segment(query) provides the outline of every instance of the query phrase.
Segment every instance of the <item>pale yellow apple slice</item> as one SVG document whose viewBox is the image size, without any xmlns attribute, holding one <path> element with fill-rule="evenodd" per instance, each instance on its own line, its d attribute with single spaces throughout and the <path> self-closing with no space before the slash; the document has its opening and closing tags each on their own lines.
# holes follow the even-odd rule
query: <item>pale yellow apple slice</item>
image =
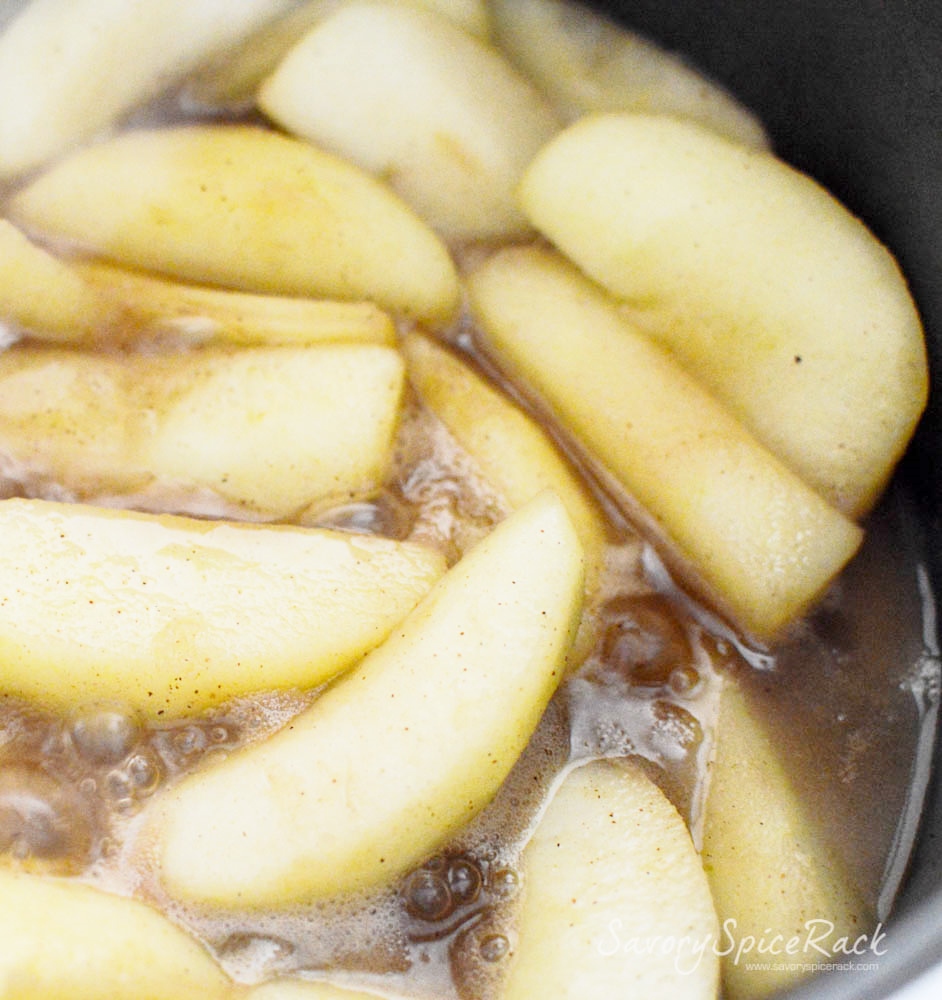
<svg viewBox="0 0 942 1000">
<path fill-rule="evenodd" d="M 245 294 L 179 283 L 95 262 L 61 259 L 33 243 L 6 220 L 0 219 L 0 320 L 37 339 L 79 345 L 120 345 L 142 341 L 169 340 L 176 344 L 218 342 L 251 345 L 292 343 L 302 345 L 339 341 L 394 344 L 395 330 L 392 318 L 370 302 L 344 302 Z"/>
<path fill-rule="evenodd" d="M 103 997 L 115 1000 L 221 1000 L 234 996 L 234 986 L 211 957 L 192 937 L 148 905 L 76 882 L 25 874 L 0 868 L 0 999 L 9 1000 L 99 1000 Z"/>
<path fill-rule="evenodd" d="M 404 364 L 395 349 L 369 345 L 328 345 L 306 348 L 260 348 L 229 351 L 207 349 L 160 355 L 108 355 L 19 347 L 0 354 L 0 449 L 10 478 L 53 485 L 79 497 L 139 493 L 144 506 L 159 506 L 176 493 L 175 509 L 198 512 L 209 494 L 253 517 L 282 518 L 315 503 L 326 507 L 370 494 L 380 486 L 388 471 L 404 382 Z"/>
<path fill-rule="evenodd" d="M 273 527 L 106 510 L 83 505 L 12 499 L 0 502 L 0 529 L 5 540 L 0 572 L 4 599 L 0 606 L 0 652 L 4 665 L 2 691 L 63 711 L 88 702 L 118 701 L 152 718 L 190 715 L 234 697 L 257 691 L 314 687 L 352 664 L 385 639 L 443 572 L 443 558 L 423 547 L 382 538 L 315 529 Z"/>
<path fill-rule="evenodd" d="M 468 279 L 471 306 L 499 359 L 544 397 L 562 423 L 646 510 L 665 537 L 682 572 L 744 629 L 764 637 L 775 633 L 816 598 L 859 546 L 862 532 L 765 450 L 728 412 L 660 348 L 626 322 L 611 299 L 559 256 L 535 248 L 510 248 L 492 257 Z"/>
<path fill-rule="evenodd" d="M 582 549 L 562 502 L 546 492 L 507 519 L 457 564 L 389 639 L 279 734 L 185 780 L 160 801 L 148 827 L 155 842 L 157 872 L 171 896 L 237 908 L 275 907 L 381 885 L 403 874 L 442 844 L 491 799 L 527 743 L 562 675 L 564 659 L 579 619 L 583 586 Z"/>
<path fill-rule="evenodd" d="M 337 986 L 327 982 L 296 979 L 282 979 L 269 982 L 248 991 L 244 1000 L 378 1000 L 378 994 L 368 993 Z"/>
<path fill-rule="evenodd" d="M 494 39 L 520 68 L 531 77 L 552 100 L 560 114 L 570 122 L 594 111 L 629 111 L 668 115 L 694 120 L 749 147 L 766 148 L 770 143 L 758 118 L 718 84 L 687 64 L 681 57 L 574 0 L 491 0 Z"/>
<path fill-rule="evenodd" d="M 701 862 L 681 817 L 657 786 L 635 765 L 607 760 L 582 766 L 570 772 L 554 794 L 522 856 L 523 900 L 517 920 L 517 940 L 500 1000 L 530 1000 L 541 997 L 575 1000 L 608 997 L 668 997 L 680 1000 L 716 1000 L 719 966 L 715 948 L 718 937 L 717 919 Z"/>
<path fill-rule="evenodd" d="M 840 509 L 856 517 L 871 506 L 905 447 L 927 398 L 927 371 L 921 322 L 893 257 L 856 218 L 814 182 L 769 154 L 750 152 L 692 124 L 648 116 L 609 115 L 578 122 L 548 146 L 529 169 L 521 189 L 522 204 L 533 223 L 583 270 L 637 310 L 646 328 L 744 421 L 761 441 Z"/>
<path fill-rule="evenodd" d="M 546 433 L 518 407 L 476 373 L 455 354 L 422 334 L 412 333 L 405 337 L 402 347 L 407 363 L 410 380 L 427 406 L 439 417 L 457 441 L 472 457 L 484 477 L 512 509 L 519 508 L 545 489 L 553 489 L 565 505 L 582 543 L 586 558 L 586 582 L 588 593 L 598 584 L 602 570 L 607 533 L 603 514 L 595 501 Z"/>
<path fill-rule="evenodd" d="M 253 34 L 241 44 L 218 58 L 212 60 L 193 75 L 186 88 L 187 97 L 198 105 L 217 106 L 243 105 L 254 100 L 257 89 L 264 79 L 271 74 L 288 51 L 319 21 L 338 7 L 345 0 L 307 0 Z M 434 11 L 475 37 L 486 40 L 490 32 L 489 13 L 486 0 L 410 0 L 414 4 Z"/>
<path fill-rule="evenodd" d="M 289 53 L 259 90 L 259 106 L 281 126 L 348 158 L 387 181 L 424 218 L 450 240 L 507 238 L 524 233 L 529 227 L 516 204 L 515 189 L 529 160 L 560 126 L 545 99 L 497 52 L 429 10 L 377 0 L 350 0 L 310 31 Z"/>
<path fill-rule="evenodd" d="M 291 0 L 243 0 L 235 5 L 227 0 L 151 0 L 147 3 L 122 3 L 111 0 L 31 0 L 0 34 L 0 139 L 0 176 L 11 176 L 37 166 L 113 124 L 128 111 L 157 95 L 211 54 L 234 43 L 288 7 Z"/>
<path fill-rule="evenodd" d="M 118 263 L 196 283 L 214 284 L 248 292 L 375 301 L 381 307 L 432 322 L 447 320 L 456 305 L 458 290 L 454 267 L 441 241 L 396 195 L 365 172 L 306 143 L 259 128 L 244 126 L 200 125 L 130 132 L 68 156 L 17 194 L 8 205 L 10 217 L 26 227 L 69 239 Z"/>
<path fill-rule="evenodd" d="M 798 794 L 760 712 L 761 708 L 734 677 L 724 677 L 715 732 L 715 752 L 704 818 L 703 859 L 720 919 L 726 929 L 722 945 L 724 994 L 732 1000 L 760 999 L 797 983 L 815 964 L 846 960 L 852 947 L 867 955 L 874 918 L 836 853 L 817 829 L 815 818 Z"/>
</svg>

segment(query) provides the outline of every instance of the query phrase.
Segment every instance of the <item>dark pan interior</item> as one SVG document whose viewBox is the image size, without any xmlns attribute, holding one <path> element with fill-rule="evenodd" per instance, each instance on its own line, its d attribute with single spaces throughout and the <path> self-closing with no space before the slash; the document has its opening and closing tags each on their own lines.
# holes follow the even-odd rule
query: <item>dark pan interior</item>
<svg viewBox="0 0 942 1000">
<path fill-rule="evenodd" d="M 896 255 L 908 277 L 925 324 L 935 384 L 942 384 L 942 4 L 935 0 L 892 3 L 885 0 L 709 0 L 618 0 L 596 4 L 669 47 L 684 52 L 761 115 L 781 156 L 817 178 L 863 218 Z M 881 997 L 942 957 L 942 759 L 937 745 L 935 770 L 917 849 L 889 931 L 885 953 L 875 973 L 827 974 L 789 996 L 827 1000 Z M 942 393 L 936 393 L 900 471 L 914 495 L 922 521 L 936 595 L 942 590 Z"/>
</svg>

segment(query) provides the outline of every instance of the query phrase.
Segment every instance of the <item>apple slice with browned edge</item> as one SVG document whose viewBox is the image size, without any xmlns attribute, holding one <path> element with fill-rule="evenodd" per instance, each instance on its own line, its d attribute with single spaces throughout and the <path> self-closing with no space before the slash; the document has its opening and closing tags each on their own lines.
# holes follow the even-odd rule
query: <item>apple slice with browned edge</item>
<svg viewBox="0 0 942 1000">
<path fill-rule="evenodd" d="M 927 400 L 927 367 L 922 327 L 905 281 L 892 255 L 845 207 L 811 179 L 770 154 L 747 150 L 689 122 L 645 115 L 600 115 L 578 122 L 548 144 L 529 167 L 521 188 L 522 206 L 534 225 L 590 276 L 632 309 L 639 323 L 730 408 L 766 446 L 838 508 L 855 518 L 874 503 L 907 443 Z"/>
<path fill-rule="evenodd" d="M 759 119 L 717 83 L 707 78 L 676 54 L 574 0 L 490 0 L 495 42 L 507 52 L 513 62 L 542 88 L 568 123 L 594 111 L 634 111 L 691 119 L 749 147 L 766 148 L 770 142 Z"/>
<path fill-rule="evenodd" d="M 418 213 L 449 240 L 496 239 L 518 236 L 530 229 L 515 200 L 516 187 L 530 158 L 561 126 L 547 101 L 498 51 L 467 34 L 444 17 L 411 4 L 364 0 L 349 0 L 310 31 L 289 53 L 258 91 L 260 107 L 282 127 L 353 161 L 386 180 Z"/>
<path fill-rule="evenodd" d="M 0 147 L 0 178 L 32 169 L 110 126 L 127 112 L 159 94 L 210 55 L 227 48 L 290 6 L 290 0 L 241 0 L 236 5 L 226 0 L 151 0 L 147 3 L 116 3 L 111 0 L 31 0 L 0 34 Z"/>
<path fill-rule="evenodd" d="M 472 308 L 498 360 L 543 396 L 561 423 L 649 514 L 679 571 L 746 630 L 765 637 L 774 635 L 815 599 L 858 548 L 862 532 L 766 450 L 657 344 L 649 340 L 623 317 L 614 301 L 561 257 L 549 251 L 519 246 L 498 252 L 472 273 L 467 284 Z"/>
<path fill-rule="evenodd" d="M 190 715 L 251 692 L 315 687 L 354 663 L 384 640 L 445 571 L 442 556 L 419 545 L 318 529 L 274 527 L 143 514 L 34 500 L 11 499 L 0 502 L 0 532 L 5 539 L 0 571 L 0 658 L 4 664 L 1 692 L 63 711 L 95 702 L 123 704 L 151 719 Z"/>
<path fill-rule="evenodd" d="M 721 945 L 724 993 L 731 1000 L 757 1000 L 798 983 L 815 964 L 846 961 L 849 954 L 866 955 L 874 932 L 873 916 L 837 854 L 818 829 L 813 815 L 800 797 L 754 699 L 739 680 L 729 674 L 723 678 L 714 738 L 715 750 L 706 802 L 703 832 L 703 859 L 725 935 Z"/>
<path fill-rule="evenodd" d="M 527 744 L 563 673 L 564 660 L 579 621 L 583 588 L 582 549 L 562 502 L 548 491 L 512 515 L 463 557 L 383 644 L 276 735 L 186 779 L 155 804 L 140 845 L 143 858 L 154 857 L 155 872 L 170 895 L 183 900 L 237 908 L 277 907 L 377 887 L 396 879 L 431 854 L 490 801 Z"/>
<path fill-rule="evenodd" d="M 143 902 L 109 893 L 80 882 L 19 873 L 0 866 L 0 941 L 0 999 L 5 1000 L 100 1000 L 103 996 L 113 1000 L 231 1000 L 235 987 L 206 950 L 177 925 Z"/>
<path fill-rule="evenodd" d="M 101 354 L 18 346 L 0 354 L 0 452 L 4 456 L 6 477 L 30 484 L 33 494 L 55 495 L 57 491 L 81 499 L 134 496 L 137 506 L 198 514 L 217 510 L 260 519 L 286 518 L 315 504 L 319 510 L 370 495 L 379 488 L 388 473 L 404 384 L 404 365 L 398 352 L 385 346 L 338 344 L 304 348 L 278 347 L 230 351 L 210 349 L 161 354 Z"/>
<path fill-rule="evenodd" d="M 621 761 L 600 761 L 571 770 L 553 796 L 522 855 L 523 897 L 516 923 L 517 942 L 510 957 L 508 978 L 499 994 L 502 1000 L 614 998 L 626 996 L 688 1000 L 716 1000 L 718 982 L 717 919 L 700 859 L 681 816 L 654 783 L 637 766 Z"/>
<path fill-rule="evenodd" d="M 441 240 L 389 188 L 359 168 L 301 141 L 260 128 L 234 125 L 197 125 L 132 131 L 66 156 L 15 195 L 7 208 L 11 218 L 27 229 L 70 240 L 119 264 L 186 280 L 257 293 L 373 301 L 390 311 L 431 322 L 447 321 L 457 304 L 458 286 L 454 266 Z"/>
<path fill-rule="evenodd" d="M 658 346 L 624 319 L 613 300 L 557 254 L 534 248 L 508 248 L 491 257 L 470 276 L 468 284 L 471 306 L 497 359 L 545 399 L 561 423 L 648 513 L 680 572 L 747 631 L 766 637 L 781 629 L 817 597 L 857 549 L 863 533 L 767 451 L 724 408 Z"/>
</svg>

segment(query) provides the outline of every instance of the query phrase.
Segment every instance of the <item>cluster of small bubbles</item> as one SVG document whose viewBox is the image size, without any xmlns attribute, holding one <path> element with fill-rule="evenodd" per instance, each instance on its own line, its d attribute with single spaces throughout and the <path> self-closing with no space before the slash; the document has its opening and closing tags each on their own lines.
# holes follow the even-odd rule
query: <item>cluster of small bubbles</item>
<svg viewBox="0 0 942 1000">
<path fill-rule="evenodd" d="M 239 728 L 224 721 L 216 720 L 208 720 L 167 727 L 154 731 L 150 741 L 168 773 L 176 773 L 190 768 L 209 754 L 224 753 L 234 745 L 239 736 Z"/>
<path fill-rule="evenodd" d="M 408 915 L 427 924 L 439 924 L 446 921 L 461 923 L 490 902 L 490 883 L 493 877 L 488 875 L 488 864 L 463 854 L 435 856 L 406 878 L 402 888 L 402 895 Z M 497 895 L 502 895 L 502 886 L 498 886 Z"/>
<path fill-rule="evenodd" d="M 656 735 L 667 739 L 684 753 L 700 745 L 703 739 L 703 731 L 699 720 L 685 707 L 666 700 L 657 700 L 651 708 L 657 726 Z"/>
</svg>

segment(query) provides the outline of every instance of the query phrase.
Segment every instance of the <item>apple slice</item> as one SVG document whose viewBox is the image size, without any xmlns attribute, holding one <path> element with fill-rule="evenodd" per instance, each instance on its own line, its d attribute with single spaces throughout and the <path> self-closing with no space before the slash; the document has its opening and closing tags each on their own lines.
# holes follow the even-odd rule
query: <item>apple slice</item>
<svg viewBox="0 0 942 1000">
<path fill-rule="evenodd" d="M 556 791 L 523 854 L 523 899 L 517 921 L 517 944 L 510 958 L 509 974 L 500 994 L 501 1000 L 531 1000 L 539 996 L 565 1000 L 628 996 L 716 1000 L 719 965 L 714 946 L 718 938 L 717 918 L 700 860 L 681 817 L 655 784 L 636 765 L 602 760 L 571 771 Z"/>
<path fill-rule="evenodd" d="M 113 124 L 125 113 L 160 93 L 210 54 L 230 46 L 288 7 L 292 0 L 244 0 L 236 5 L 226 0 L 153 0 L 145 4 L 117 3 L 112 0 L 32 0 L 0 33 L 0 94 L 0 177 L 9 177 L 35 167 Z"/>
<path fill-rule="evenodd" d="M 563 662 L 579 619 L 583 586 L 582 549 L 562 503 L 548 491 L 508 518 L 457 564 L 389 639 L 279 734 L 189 778 L 158 802 L 142 847 L 147 854 L 153 836 L 157 873 L 170 894 L 182 899 L 238 908 L 276 907 L 374 887 L 394 880 L 434 851 L 491 800 L 529 739 L 563 674 Z"/>
<path fill-rule="evenodd" d="M 246 995 L 245 1000 L 378 1000 L 378 994 L 366 993 L 337 986 L 327 982 L 296 979 L 283 979 L 272 981 L 251 989 Z"/>
<path fill-rule="evenodd" d="M 394 345 L 396 332 L 391 317 L 370 302 L 344 302 L 243 294 L 205 287 L 182 284 L 100 263 L 58 258 L 32 242 L 7 221 L 0 218 L 0 320 L 37 339 L 81 345 L 122 345 L 147 341 L 200 344 L 220 341 L 243 345 L 292 343 L 302 345 L 339 341 Z"/>
<path fill-rule="evenodd" d="M 68 156 L 19 192 L 7 206 L 11 218 L 27 228 L 70 239 L 118 263 L 191 281 L 262 293 L 374 301 L 382 307 L 430 322 L 447 321 L 457 304 L 458 288 L 454 266 L 442 242 L 389 189 L 358 168 L 298 140 L 249 126 L 198 125 L 163 129 L 131 131 Z"/>
<path fill-rule="evenodd" d="M 307 0 L 253 34 L 241 44 L 205 65 L 192 76 L 186 87 L 187 98 L 198 105 L 212 107 L 245 105 L 254 101 L 257 89 L 264 79 L 271 74 L 288 51 L 316 24 L 340 5 L 345 0 Z M 410 0 L 414 4 L 436 12 L 467 32 L 483 40 L 487 39 L 490 32 L 489 13 L 486 0 Z"/>
<path fill-rule="evenodd" d="M 441 16 L 408 4 L 351 0 L 321 22 L 294 47 L 259 91 L 259 104 L 266 113 L 287 130 L 324 146 L 383 178 L 434 227 L 450 240 L 508 238 L 530 229 L 516 204 L 515 189 L 531 156 L 559 129 L 558 121 L 543 97 L 495 50 L 478 41 Z"/>
<path fill-rule="evenodd" d="M 902 275 L 890 254 L 864 226 L 816 183 L 770 155 L 750 152 L 690 123 L 645 116 L 609 115 L 578 122 L 544 149 L 528 171 L 521 188 L 522 205 L 533 223 L 584 271 L 637 311 L 638 319 L 772 451 L 842 511 L 857 517 L 872 505 L 902 453 L 926 401 L 927 371 L 922 328 Z"/>
<path fill-rule="evenodd" d="M 194 996 L 206 1000 L 228 1000 L 234 996 L 234 986 L 207 952 L 195 940 L 148 905 L 133 899 L 110 894 L 86 884 L 20 873 L 0 867 L 0 941 L 0 995 L 6 1000 L 101 1000 L 177 1000 Z"/>
<path fill-rule="evenodd" d="M 81 497 L 138 494 L 141 505 L 158 507 L 175 494 L 174 509 L 200 512 L 213 496 L 249 517 L 284 518 L 316 502 L 322 508 L 374 493 L 387 475 L 404 383 L 404 363 L 392 348 L 364 345 L 326 345 L 317 347 L 187 351 L 161 355 L 107 355 L 18 347 L 0 354 L 0 454 L 4 455 L 7 476 L 46 490 L 62 489 Z"/>
<path fill-rule="evenodd" d="M 415 544 L 317 529 L 272 527 L 123 512 L 36 500 L 11 499 L 0 502 L 0 530 L 5 538 L 4 559 L 0 565 L 0 652 L 4 665 L 2 692 L 65 711 L 85 703 L 118 701 L 151 718 L 190 715 L 235 697 L 256 691 L 314 687 L 350 665 L 382 641 L 444 572 L 442 556 Z"/>
<path fill-rule="evenodd" d="M 770 144 L 760 121 L 728 92 L 673 53 L 573 0 L 490 0 L 495 41 L 526 74 L 550 97 L 561 116 L 569 123 L 593 111 L 629 111 L 668 115 L 694 120 L 749 147 L 766 148 Z"/>
<path fill-rule="evenodd" d="M 473 459 L 484 477 L 513 510 L 521 507 L 544 489 L 552 489 L 564 503 L 582 543 L 586 558 L 587 593 L 593 589 L 602 570 L 607 531 L 603 515 L 595 501 L 548 436 L 530 417 L 465 364 L 455 354 L 421 334 L 411 333 L 404 338 L 402 346 L 412 383 L 425 403 L 442 421 L 459 444 Z"/>
<path fill-rule="evenodd" d="M 723 961 L 724 996 L 737 1000 L 765 997 L 793 985 L 809 973 L 802 968 L 823 962 L 847 960 L 847 946 L 865 948 L 873 929 L 873 915 L 847 874 L 838 856 L 817 830 L 814 818 L 799 797 L 755 704 L 740 682 L 729 675 L 723 678 L 715 736 L 715 751 L 704 817 L 703 858 L 720 918 L 726 930 Z"/>
<path fill-rule="evenodd" d="M 556 254 L 533 248 L 509 248 L 490 258 L 468 278 L 471 306 L 498 358 L 544 397 L 566 429 L 596 458 L 645 509 L 668 542 L 681 571 L 742 627 L 762 637 L 771 636 L 809 605 L 853 554 L 861 539 L 861 530 L 831 507 L 752 438 L 731 415 L 660 348 L 629 324 L 609 297 Z"/>
</svg>

